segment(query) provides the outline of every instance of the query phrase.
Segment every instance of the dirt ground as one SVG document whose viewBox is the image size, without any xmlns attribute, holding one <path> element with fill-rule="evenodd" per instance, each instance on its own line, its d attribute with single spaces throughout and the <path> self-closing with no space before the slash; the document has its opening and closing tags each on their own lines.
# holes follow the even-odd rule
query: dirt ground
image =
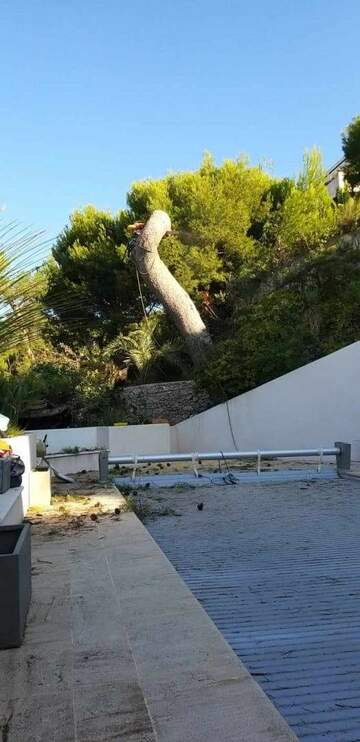
<svg viewBox="0 0 360 742">
<path fill-rule="evenodd" d="M 63 483 L 52 480 L 52 496 L 50 508 L 34 507 L 29 509 L 26 515 L 26 520 L 30 522 L 37 533 L 47 537 L 71 534 L 82 531 L 94 529 L 98 523 L 106 519 L 120 520 L 122 514 L 127 508 L 126 502 L 118 490 L 111 485 L 107 486 L 100 486 L 97 480 L 96 472 L 74 475 L 74 483 Z"/>
</svg>

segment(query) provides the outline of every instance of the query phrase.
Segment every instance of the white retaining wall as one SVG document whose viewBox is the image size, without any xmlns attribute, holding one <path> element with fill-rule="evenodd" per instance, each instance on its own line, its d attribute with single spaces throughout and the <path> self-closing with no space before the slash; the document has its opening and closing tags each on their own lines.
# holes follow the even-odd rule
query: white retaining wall
<svg viewBox="0 0 360 742">
<path fill-rule="evenodd" d="M 10 489 L 5 493 L 0 495 L 0 525 L 13 525 L 22 522 L 23 518 L 27 511 L 31 501 L 31 472 L 36 464 L 36 439 L 34 435 L 30 434 L 24 434 L 24 435 L 7 438 L 6 439 L 12 447 L 13 453 L 21 457 L 25 465 L 25 470 L 22 476 L 22 486 Z"/>
<path fill-rule="evenodd" d="M 171 430 L 171 450 L 183 452 L 194 451 L 199 452 L 224 450 L 284 449 L 332 446 L 336 439 L 351 443 L 360 439 L 360 396 L 358 392 L 360 373 L 360 341 L 230 400 L 228 404 L 236 445 L 232 440 L 226 405 L 221 404 L 175 425 Z"/>
<path fill-rule="evenodd" d="M 170 452 L 170 426 L 167 424 L 151 424 L 147 425 L 138 425 L 119 427 L 109 427 L 109 441 L 110 455 L 115 456 L 137 454 L 158 454 Z"/>
<path fill-rule="evenodd" d="M 342 440 L 354 444 L 354 452 L 359 448 L 360 432 L 360 398 L 357 392 L 360 375 L 360 341 L 228 401 L 228 408 L 234 433 L 235 443 L 232 439 L 226 404 L 221 404 L 171 427 L 166 424 L 74 428 L 34 431 L 38 440 L 48 434 L 48 453 L 60 452 L 63 448 L 76 446 L 89 449 L 108 448 L 112 456 L 132 454 L 158 454 L 172 452 L 195 452 L 242 449 L 242 450 L 323 447 L 332 446 L 335 440 Z"/>
<path fill-rule="evenodd" d="M 65 448 L 78 446 L 80 448 L 85 448 L 94 449 L 98 447 L 97 440 L 97 427 L 81 427 L 83 428 L 46 429 L 33 431 L 37 440 L 43 440 L 44 436 L 47 435 L 47 453 L 54 453 L 61 452 Z"/>
<path fill-rule="evenodd" d="M 47 453 L 61 453 L 63 449 L 76 446 L 80 449 L 90 449 L 109 448 L 111 456 L 142 453 L 168 453 L 170 449 L 170 428 L 168 424 L 148 424 L 150 425 L 107 426 L 38 430 L 33 432 L 37 440 L 42 440 L 47 433 Z"/>
<path fill-rule="evenodd" d="M 99 467 L 99 450 L 95 451 L 82 451 L 77 454 L 49 454 L 47 460 L 57 473 L 68 475 L 79 473 L 84 471 L 88 472 L 93 471 L 97 471 Z"/>
</svg>

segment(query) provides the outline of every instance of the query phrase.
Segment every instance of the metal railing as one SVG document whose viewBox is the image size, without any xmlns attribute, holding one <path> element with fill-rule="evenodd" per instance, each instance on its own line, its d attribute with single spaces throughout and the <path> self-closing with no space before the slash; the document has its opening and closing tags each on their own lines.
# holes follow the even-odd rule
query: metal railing
<svg viewBox="0 0 360 742">
<path fill-rule="evenodd" d="M 99 456 L 99 481 L 107 481 L 109 474 L 109 465 L 133 466 L 133 476 L 135 476 L 136 469 L 139 464 L 191 462 L 194 471 L 197 476 L 197 465 L 204 461 L 216 461 L 220 462 L 227 461 L 255 459 L 258 475 L 261 471 L 261 459 L 290 458 L 318 458 L 320 467 L 324 457 L 336 457 L 337 469 L 339 473 L 350 470 L 351 458 L 351 445 L 343 442 L 336 442 L 332 448 L 300 449 L 272 450 L 238 451 L 194 452 L 184 453 L 171 453 L 148 455 L 140 455 L 110 456 L 108 451 L 100 451 Z"/>
</svg>

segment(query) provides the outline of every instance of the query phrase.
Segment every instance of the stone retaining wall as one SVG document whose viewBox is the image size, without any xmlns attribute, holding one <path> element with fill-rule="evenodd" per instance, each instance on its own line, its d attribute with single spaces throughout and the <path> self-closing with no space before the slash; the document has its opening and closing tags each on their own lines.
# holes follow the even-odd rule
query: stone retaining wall
<svg viewBox="0 0 360 742">
<path fill-rule="evenodd" d="M 129 424 L 157 422 L 164 421 L 174 424 L 205 410 L 210 406 L 210 400 L 205 392 L 199 392 L 192 381 L 174 381 L 176 382 L 158 383 L 125 387 L 122 396 L 126 412 L 126 419 Z"/>
</svg>

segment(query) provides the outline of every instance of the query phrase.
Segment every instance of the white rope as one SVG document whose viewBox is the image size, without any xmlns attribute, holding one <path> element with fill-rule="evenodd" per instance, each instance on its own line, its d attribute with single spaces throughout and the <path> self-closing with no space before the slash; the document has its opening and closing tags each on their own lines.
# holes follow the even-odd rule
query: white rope
<svg viewBox="0 0 360 742">
<path fill-rule="evenodd" d="M 199 476 L 199 474 L 198 469 L 196 464 L 198 463 L 199 459 L 199 454 L 197 453 L 193 453 L 192 456 L 192 466 L 194 473 L 197 479 Z"/>
<path fill-rule="evenodd" d="M 136 455 L 134 455 L 134 462 L 132 474 L 132 480 L 134 481 L 136 477 L 136 472 L 138 461 L 138 456 Z"/>
<path fill-rule="evenodd" d="M 261 452 L 259 449 L 257 452 L 257 475 L 259 476 L 261 473 Z"/>
<path fill-rule="evenodd" d="M 319 453 L 319 460 L 317 468 L 317 472 L 319 473 L 321 472 L 321 468 L 323 463 L 323 448 L 320 448 Z"/>
</svg>

